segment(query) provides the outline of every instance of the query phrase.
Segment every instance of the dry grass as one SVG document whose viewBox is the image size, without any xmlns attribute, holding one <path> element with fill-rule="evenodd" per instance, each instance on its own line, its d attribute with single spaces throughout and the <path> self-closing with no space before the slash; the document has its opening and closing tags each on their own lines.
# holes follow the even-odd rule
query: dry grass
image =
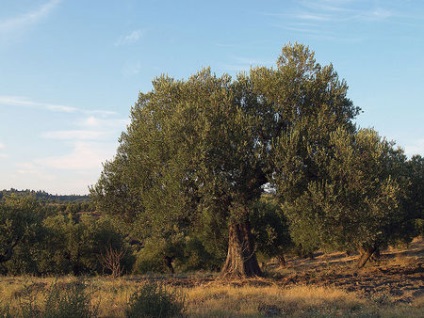
<svg viewBox="0 0 424 318">
<path fill-rule="evenodd" d="M 248 318 L 259 317 L 359 317 L 363 318 L 370 317 L 424 317 L 424 271 L 422 267 L 423 262 L 424 240 L 415 240 L 408 249 L 402 248 L 388 250 L 384 255 L 383 261 L 378 265 L 371 265 L 358 272 L 353 269 L 351 257 L 345 257 L 340 253 L 319 255 L 314 261 L 300 259 L 289 261 L 289 267 L 278 271 L 274 277 L 239 281 L 220 281 L 208 273 L 198 273 L 191 275 L 180 275 L 171 277 L 155 276 L 127 276 L 115 279 L 104 277 L 92 277 L 82 278 L 93 308 L 98 307 L 99 317 L 124 317 L 130 296 L 148 281 L 161 281 L 170 289 L 179 289 L 185 296 L 185 317 L 203 318 L 220 317 L 244 317 Z M 42 310 L 49 290 L 54 284 L 66 287 L 78 281 L 76 277 L 69 276 L 57 278 L 39 278 L 27 276 L 19 277 L 0 277 L 0 318 L 3 310 L 8 305 L 15 318 L 23 306 L 36 305 Z"/>
<path fill-rule="evenodd" d="M 215 281 L 196 286 L 174 287 L 177 281 L 171 282 L 170 288 L 179 288 L 185 295 L 186 310 L 185 317 L 273 317 L 403 317 L 424 317 L 424 297 L 412 305 L 400 304 L 394 305 L 384 297 L 369 299 L 355 293 L 349 293 L 343 290 L 335 288 L 311 286 L 299 286 L 285 287 L 276 285 L 274 281 L 269 279 L 258 279 L 246 281 L 230 282 Z M 99 317 L 124 317 L 130 295 L 147 281 L 141 277 L 127 277 L 114 280 L 102 277 L 95 277 L 85 279 L 86 291 L 90 296 L 93 307 L 99 306 Z M 1 302 L 10 306 L 12 312 L 18 313 L 21 306 L 31 300 L 42 307 L 48 288 L 53 284 L 61 284 L 65 286 L 76 281 L 74 277 L 50 278 L 18 277 L 1 277 L 0 282 Z"/>
<path fill-rule="evenodd" d="M 226 286 L 211 286 L 207 287 L 197 287 L 187 291 L 188 307 L 189 317 L 259 317 L 269 315 L 295 317 L 317 317 L 337 314 L 339 312 L 345 317 L 347 313 L 362 309 L 366 307 L 366 301 L 358 298 L 354 295 L 338 290 L 329 288 L 300 286 L 285 289 L 277 286 L 246 286 L 242 287 Z"/>
</svg>

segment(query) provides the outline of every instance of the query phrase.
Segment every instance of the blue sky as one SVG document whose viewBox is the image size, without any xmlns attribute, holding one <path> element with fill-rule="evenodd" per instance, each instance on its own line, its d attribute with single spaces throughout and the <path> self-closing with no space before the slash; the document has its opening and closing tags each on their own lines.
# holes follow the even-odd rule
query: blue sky
<svg viewBox="0 0 424 318">
<path fill-rule="evenodd" d="M 164 73 L 176 78 L 186 78 L 208 65 L 218 75 L 226 73 L 234 75 L 253 66 L 274 66 L 284 44 L 295 41 L 308 45 L 316 54 L 317 61 L 322 64 L 332 63 L 341 78 L 345 79 L 350 87 L 349 96 L 364 112 L 356 120 L 360 127 L 373 127 L 389 140 L 395 140 L 409 155 L 424 154 L 424 107 L 423 103 L 424 45 L 424 1 L 418 0 L 245 0 L 209 1 L 187 0 L 0 0 L 0 189 L 32 189 L 61 194 L 87 194 L 89 186 L 97 181 L 104 162 L 114 156 L 120 134 L 129 122 L 129 112 L 139 93 L 150 90 L 152 79 Z"/>
</svg>

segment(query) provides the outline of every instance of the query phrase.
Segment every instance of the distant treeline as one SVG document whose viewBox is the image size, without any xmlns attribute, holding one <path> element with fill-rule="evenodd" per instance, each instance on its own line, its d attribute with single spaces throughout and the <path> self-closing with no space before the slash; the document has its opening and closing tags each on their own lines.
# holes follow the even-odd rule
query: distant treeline
<svg viewBox="0 0 424 318">
<path fill-rule="evenodd" d="M 9 190 L 2 190 L 0 193 L 0 199 L 5 195 L 15 194 L 18 195 L 26 196 L 30 195 L 34 195 L 36 199 L 41 201 L 48 202 L 66 203 L 69 202 L 89 202 L 89 195 L 61 195 L 55 194 L 55 195 L 48 193 L 45 191 L 36 191 L 27 189 L 25 190 L 19 190 L 12 188 Z"/>
</svg>

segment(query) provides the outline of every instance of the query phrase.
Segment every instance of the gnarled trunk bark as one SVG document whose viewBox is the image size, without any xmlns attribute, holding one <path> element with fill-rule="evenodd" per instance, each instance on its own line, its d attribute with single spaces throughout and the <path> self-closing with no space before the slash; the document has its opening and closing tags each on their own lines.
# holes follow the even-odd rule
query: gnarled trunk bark
<svg viewBox="0 0 424 318">
<path fill-rule="evenodd" d="M 221 271 L 221 278 L 242 278 L 260 276 L 262 273 L 258 263 L 254 249 L 254 246 L 249 222 L 247 221 L 238 224 L 234 223 L 229 225 L 229 240 L 227 257 L 224 265 Z"/>
<path fill-rule="evenodd" d="M 281 254 L 277 256 L 277 259 L 280 266 L 284 268 L 285 266 L 286 268 L 286 260 L 284 254 Z"/>
<path fill-rule="evenodd" d="M 21 239 L 17 238 L 16 239 L 6 246 L 2 254 L 0 254 L 0 263 L 3 263 L 10 260 L 12 258 L 13 254 L 13 250 L 20 240 Z"/>
<path fill-rule="evenodd" d="M 363 268 L 368 261 L 371 257 L 377 250 L 377 247 L 375 246 L 369 246 L 365 247 L 362 247 L 360 250 L 360 257 L 357 266 L 359 268 Z"/>
<path fill-rule="evenodd" d="M 175 272 L 174 268 L 172 263 L 174 259 L 174 257 L 166 256 L 164 256 L 163 259 L 167 268 L 168 268 L 173 275 Z"/>
</svg>

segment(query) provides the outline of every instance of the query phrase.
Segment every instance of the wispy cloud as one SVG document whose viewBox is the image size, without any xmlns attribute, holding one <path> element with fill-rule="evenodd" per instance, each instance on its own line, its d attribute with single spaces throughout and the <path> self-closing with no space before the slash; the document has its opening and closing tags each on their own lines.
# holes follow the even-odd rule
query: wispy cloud
<svg viewBox="0 0 424 318">
<path fill-rule="evenodd" d="M 136 29 L 138 30 L 134 30 L 128 34 L 122 36 L 118 38 L 119 39 L 115 42 L 115 46 L 121 46 L 133 44 L 139 41 L 145 33 L 145 31 L 140 29 Z"/>
<path fill-rule="evenodd" d="M 9 107 L 13 106 L 18 107 L 24 107 L 43 110 L 47 111 L 67 113 L 73 113 L 96 114 L 106 116 L 116 115 L 116 112 L 111 111 L 99 110 L 84 110 L 74 107 L 65 105 L 48 103 L 36 101 L 30 99 L 25 97 L 19 96 L 10 96 L 0 95 L 0 107 Z"/>
<path fill-rule="evenodd" d="M 42 109 L 50 111 L 61 112 L 72 113 L 77 111 L 77 108 L 72 107 L 63 105 L 57 104 L 44 103 L 31 100 L 25 97 L 17 96 L 0 96 L 0 107 L 3 106 L 9 107 L 11 106 L 26 107 L 33 108 Z"/>
<path fill-rule="evenodd" d="M 1 152 L 7 147 L 2 143 L 0 141 L 0 158 L 6 158 L 8 157 L 7 154 Z"/>
<path fill-rule="evenodd" d="M 408 139 L 408 141 L 404 148 L 406 156 L 412 157 L 414 155 L 420 154 L 420 155 L 424 154 L 424 139 L 416 139 L 410 138 L 412 139 Z"/>
<path fill-rule="evenodd" d="M 92 169 L 96 168 L 100 169 L 103 162 L 112 158 L 118 145 L 118 138 L 121 133 L 129 122 L 129 119 L 123 118 L 116 115 L 107 117 L 96 114 L 87 114 L 89 115 L 83 116 L 73 123 L 73 127 L 78 129 L 48 131 L 41 133 L 41 137 L 47 140 L 66 141 L 67 153 L 63 155 L 40 158 L 35 161 L 38 165 L 48 168 L 67 170 L 79 170 Z"/>
<path fill-rule="evenodd" d="M 238 72 L 249 71 L 251 67 L 264 66 L 270 66 L 274 64 L 274 61 L 257 59 L 258 58 L 253 58 L 238 56 L 236 56 L 232 58 L 232 63 L 230 64 L 224 64 L 220 67 L 226 72 L 231 71 Z"/>
<path fill-rule="evenodd" d="M 60 156 L 53 156 L 39 159 L 35 159 L 35 163 L 41 166 L 54 169 L 69 170 L 78 170 L 101 169 L 103 162 L 107 159 L 111 159 L 116 149 L 116 143 L 110 143 L 107 145 L 94 142 L 78 141 L 73 144 L 73 145 L 70 153 Z"/>
<path fill-rule="evenodd" d="M 27 163 L 17 163 L 16 165 L 17 169 L 16 172 L 17 174 L 26 176 L 32 178 L 36 178 L 40 180 L 47 181 L 51 181 L 55 179 L 53 175 L 47 173 L 35 164 L 30 162 L 25 162 Z"/>
<path fill-rule="evenodd" d="M 30 108 L 50 112 L 60 112 L 65 114 L 65 116 L 72 115 L 68 123 L 71 129 L 65 130 L 54 130 L 41 132 L 39 135 L 47 143 L 51 141 L 66 141 L 66 143 L 62 143 L 68 153 L 60 156 L 43 157 L 33 160 L 31 168 L 20 169 L 20 173 L 24 173 L 35 175 L 37 171 L 43 168 L 52 168 L 66 170 L 89 169 L 95 167 L 99 168 L 103 162 L 111 158 L 116 150 L 118 137 L 129 122 L 129 118 L 124 118 L 117 113 L 112 111 L 98 110 L 84 110 L 79 108 L 58 104 L 53 104 L 34 101 L 23 97 L 9 96 L 0 96 L 0 108 L 5 107 L 17 107 Z M 0 143 L 0 151 L 5 148 L 4 144 Z"/>
<path fill-rule="evenodd" d="M 332 18 L 332 16 L 328 14 L 316 13 L 312 13 L 302 12 L 294 15 L 294 17 L 301 20 L 312 21 L 322 22 L 325 21 L 330 21 Z"/>
<path fill-rule="evenodd" d="M 116 140 L 119 133 L 123 131 L 130 120 L 116 117 L 110 118 L 101 118 L 93 116 L 88 117 L 79 119 L 76 124 L 80 129 L 61 130 L 53 131 L 48 131 L 41 133 L 41 137 L 45 139 L 57 140 L 80 141 L 100 141 Z"/>
<path fill-rule="evenodd" d="M 137 62 L 127 62 L 123 65 L 122 70 L 122 74 L 127 77 L 137 75 L 141 72 L 142 66 L 141 68 L 141 64 L 138 60 Z"/>
<path fill-rule="evenodd" d="M 107 133 L 103 131 L 78 130 L 69 130 L 67 131 L 56 131 L 44 132 L 41 136 L 42 138 L 60 140 L 97 140 L 103 138 Z"/>
<path fill-rule="evenodd" d="M 394 14 L 392 11 L 383 8 L 377 7 L 377 8 L 364 12 L 360 15 L 361 18 L 372 21 L 378 21 L 385 20 L 395 15 Z"/>
<path fill-rule="evenodd" d="M 19 189 L 43 190 L 53 194 L 79 194 L 84 195 L 88 194 L 88 185 L 92 184 L 96 179 L 99 173 L 98 169 L 86 170 L 80 173 L 77 171 L 71 170 L 62 172 L 60 175 L 53 173 L 51 168 L 39 164 L 35 162 L 24 162 L 15 164 L 15 168 L 13 174 L 11 175 L 15 181 L 12 187 Z"/>
<path fill-rule="evenodd" d="M 102 169 L 102 163 L 112 158 L 116 152 L 119 136 L 130 119 L 122 118 L 119 114 L 99 111 L 94 112 L 82 111 L 77 108 L 68 121 L 69 130 L 60 130 L 44 131 L 35 137 L 43 139 L 42 144 L 49 149 L 56 149 L 60 143 L 60 149 L 53 154 L 49 153 L 33 155 L 31 159 L 15 163 L 16 168 L 13 173 L 16 177 L 15 187 L 30 188 L 38 189 L 40 183 L 45 185 L 42 190 L 50 191 L 58 191 L 62 193 L 71 193 L 86 194 L 88 190 L 88 185 L 95 183 Z M 2 153 L 0 147 L 0 158 Z"/>
<path fill-rule="evenodd" d="M 8 18 L 4 20 L 0 21 L 0 34 L 8 34 L 16 31 L 20 31 L 35 24 L 49 16 L 52 11 L 57 7 L 61 0 L 50 0 L 34 10 L 18 16 Z"/>
<path fill-rule="evenodd" d="M 274 25 L 292 32 L 307 34 L 314 37 L 319 37 L 325 39 L 334 39 L 334 35 L 342 29 L 343 35 L 338 37 L 346 41 L 346 34 L 343 26 L 352 21 L 359 23 L 365 22 L 374 23 L 387 21 L 398 16 L 398 12 L 394 11 L 395 9 L 383 2 L 342 0 L 302 0 L 304 1 L 293 2 L 294 5 L 290 7 L 285 11 L 281 13 L 276 12 L 264 14 L 274 18 Z"/>
<path fill-rule="evenodd" d="M 77 124 L 81 127 L 85 127 L 89 129 L 98 128 L 106 129 L 110 130 L 111 129 L 118 128 L 122 129 L 123 128 L 128 124 L 129 124 L 130 120 L 129 118 L 121 118 L 116 116 L 105 118 L 104 117 L 100 118 L 92 115 L 88 115 L 90 116 L 80 119 L 79 123 Z"/>
</svg>

